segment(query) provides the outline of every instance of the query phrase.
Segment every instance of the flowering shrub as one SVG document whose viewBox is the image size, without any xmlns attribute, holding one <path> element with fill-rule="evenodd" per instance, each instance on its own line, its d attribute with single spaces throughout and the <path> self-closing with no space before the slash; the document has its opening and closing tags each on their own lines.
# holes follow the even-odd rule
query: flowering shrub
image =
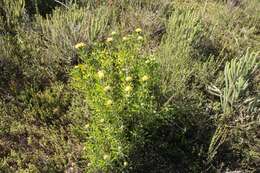
<svg viewBox="0 0 260 173">
<path fill-rule="evenodd" d="M 156 73 L 157 65 L 155 59 L 151 56 L 147 56 L 140 54 L 140 52 L 144 39 L 141 33 L 142 29 L 136 29 L 136 31 L 130 35 L 122 37 L 114 31 L 104 42 L 95 44 L 91 50 L 86 50 L 84 43 L 78 43 L 75 47 L 80 55 L 82 63 L 75 66 L 71 73 L 72 79 L 71 83 L 74 88 L 84 93 L 86 97 L 89 108 L 92 114 L 90 122 L 86 127 L 88 138 L 85 145 L 86 156 L 89 161 L 88 168 L 88 172 L 105 171 L 103 172 L 116 171 L 122 171 L 131 167 L 127 156 L 134 144 L 141 142 L 143 137 L 142 129 L 152 121 L 156 116 L 156 104 L 154 94 L 154 89 L 156 82 Z"/>
</svg>

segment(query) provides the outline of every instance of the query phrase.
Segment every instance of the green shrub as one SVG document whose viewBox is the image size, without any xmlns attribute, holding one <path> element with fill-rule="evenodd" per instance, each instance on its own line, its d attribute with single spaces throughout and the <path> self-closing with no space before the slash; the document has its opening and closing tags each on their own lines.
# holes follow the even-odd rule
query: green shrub
<svg viewBox="0 0 260 173">
<path fill-rule="evenodd" d="M 135 33 L 122 37 L 115 33 L 110 37 L 108 37 L 106 43 L 98 43 L 90 50 L 86 50 L 84 42 L 76 45 L 79 50 L 79 53 L 83 63 L 76 66 L 71 73 L 72 77 L 71 85 L 85 94 L 91 114 L 90 122 L 87 126 L 87 140 L 85 146 L 86 155 L 89 161 L 89 172 L 102 171 L 106 172 L 111 171 L 121 172 L 128 167 L 128 154 L 135 144 L 144 142 L 142 130 L 148 124 L 155 118 L 156 105 L 154 101 L 153 91 L 156 80 L 156 63 L 152 57 L 140 55 L 141 46 L 144 38 L 138 33 L 142 31 L 138 28 Z"/>
</svg>

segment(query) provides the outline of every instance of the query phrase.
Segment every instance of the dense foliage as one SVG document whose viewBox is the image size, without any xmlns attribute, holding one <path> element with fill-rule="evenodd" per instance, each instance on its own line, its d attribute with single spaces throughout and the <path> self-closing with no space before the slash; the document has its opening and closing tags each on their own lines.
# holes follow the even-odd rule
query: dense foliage
<svg viewBox="0 0 260 173">
<path fill-rule="evenodd" d="M 260 4 L 259 0 L 211 0 L 205 1 L 171 0 L 40 0 L 0 0 L 0 172 L 121 172 L 225 172 L 229 171 L 260 172 L 260 141 L 259 92 Z"/>
</svg>

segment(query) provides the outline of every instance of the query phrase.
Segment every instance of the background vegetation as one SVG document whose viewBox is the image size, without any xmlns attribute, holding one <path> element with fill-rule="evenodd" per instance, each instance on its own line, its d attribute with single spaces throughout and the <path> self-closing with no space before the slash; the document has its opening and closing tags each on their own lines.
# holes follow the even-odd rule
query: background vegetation
<svg viewBox="0 0 260 173">
<path fill-rule="evenodd" d="M 230 171 L 259 172 L 260 158 L 259 77 L 260 17 L 260 0 L 209 0 L 205 1 L 195 0 L 98 0 L 0 0 L 0 172 L 152 172 L 225 172 Z"/>
</svg>

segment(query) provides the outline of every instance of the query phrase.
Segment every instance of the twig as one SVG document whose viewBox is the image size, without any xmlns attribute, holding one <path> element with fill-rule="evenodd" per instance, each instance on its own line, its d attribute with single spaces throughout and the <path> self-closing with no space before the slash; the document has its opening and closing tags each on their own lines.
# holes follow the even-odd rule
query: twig
<svg viewBox="0 0 260 173">
<path fill-rule="evenodd" d="M 62 5 L 66 8 L 69 9 L 69 7 L 65 4 L 57 0 L 53 0 L 56 2 Z"/>
<path fill-rule="evenodd" d="M 176 95 L 172 95 L 164 104 L 163 107 L 166 107 L 174 97 Z"/>
</svg>

